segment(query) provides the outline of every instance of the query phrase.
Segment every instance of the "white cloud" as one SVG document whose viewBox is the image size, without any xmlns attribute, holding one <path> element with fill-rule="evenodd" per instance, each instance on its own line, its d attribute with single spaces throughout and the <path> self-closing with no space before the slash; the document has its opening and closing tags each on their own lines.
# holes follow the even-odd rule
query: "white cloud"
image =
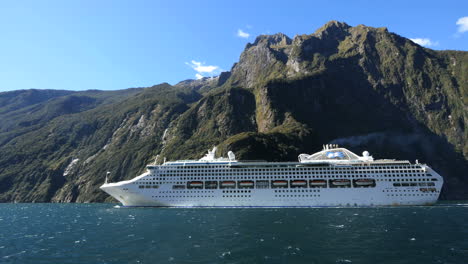
<svg viewBox="0 0 468 264">
<path fill-rule="evenodd" d="M 464 17 L 462 17 L 457 20 L 456 25 L 458 25 L 458 31 L 459 33 L 463 33 L 468 31 L 468 16 Z"/>
<path fill-rule="evenodd" d="M 249 33 L 242 31 L 244 30 L 238 29 L 237 36 L 243 38 L 247 38 L 251 35 Z"/>
<path fill-rule="evenodd" d="M 191 60 L 191 62 L 185 62 L 185 64 L 189 66 L 196 71 L 195 78 L 197 79 L 201 79 L 208 76 L 208 77 L 212 77 L 220 73 L 222 70 L 219 66 L 209 65 L 204 65 L 205 63 L 194 61 L 196 60 Z"/>
<path fill-rule="evenodd" d="M 186 64 L 193 68 L 193 69 L 199 73 L 213 73 L 218 70 L 219 70 L 219 67 L 217 66 L 207 65 L 203 65 L 204 63 L 192 60 L 190 63 L 185 62 L 187 63 Z"/>
<path fill-rule="evenodd" d="M 432 41 L 428 38 L 410 38 L 410 40 L 422 46 L 430 47 L 432 46 L 436 46 L 440 43 Z"/>
</svg>

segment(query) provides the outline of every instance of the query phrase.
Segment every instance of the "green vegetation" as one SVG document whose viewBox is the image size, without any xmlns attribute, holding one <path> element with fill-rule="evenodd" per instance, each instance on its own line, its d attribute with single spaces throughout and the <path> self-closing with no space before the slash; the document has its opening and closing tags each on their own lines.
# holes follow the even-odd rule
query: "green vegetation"
<svg viewBox="0 0 468 264">
<path fill-rule="evenodd" d="M 283 34 L 259 36 L 253 44 L 249 44 L 232 70 L 215 79 L 187 80 L 173 86 L 166 83 L 147 88 L 140 88 L 117 91 L 86 91 L 82 92 L 35 90 L 29 90 L 0 93 L 0 201 L 69 202 L 86 202 L 103 201 L 111 198 L 98 189 L 104 179 L 106 170 L 111 172 L 111 181 L 129 179 L 145 170 L 144 166 L 153 161 L 156 155 L 170 159 L 200 158 L 206 150 L 217 144 L 220 156 L 232 149 L 240 159 L 295 160 L 300 153 L 309 153 L 319 150 L 324 143 L 337 142 L 358 153 L 367 149 L 377 158 L 418 159 L 431 165 L 447 179 L 442 197 L 449 199 L 467 199 L 468 133 L 466 129 L 468 92 L 468 52 L 456 51 L 435 51 L 421 47 L 407 39 L 389 32 L 384 28 L 372 28 L 361 25 L 353 27 L 332 20 L 311 35 L 301 35 L 291 39 Z"/>
</svg>

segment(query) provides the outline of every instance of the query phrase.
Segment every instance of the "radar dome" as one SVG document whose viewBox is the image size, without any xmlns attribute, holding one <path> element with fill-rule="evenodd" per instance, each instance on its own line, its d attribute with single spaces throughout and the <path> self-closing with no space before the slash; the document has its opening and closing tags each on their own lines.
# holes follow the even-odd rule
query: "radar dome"
<svg viewBox="0 0 468 264">
<path fill-rule="evenodd" d="M 363 157 L 369 157 L 370 155 L 371 154 L 367 151 L 365 151 L 362 153 Z"/>
</svg>

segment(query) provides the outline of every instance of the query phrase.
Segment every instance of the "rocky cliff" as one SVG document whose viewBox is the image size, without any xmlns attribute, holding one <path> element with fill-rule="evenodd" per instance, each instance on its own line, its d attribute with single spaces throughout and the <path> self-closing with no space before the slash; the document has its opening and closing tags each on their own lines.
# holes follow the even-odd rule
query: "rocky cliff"
<svg viewBox="0 0 468 264">
<path fill-rule="evenodd" d="M 436 51 L 424 48 L 384 28 L 374 28 L 361 25 L 354 27 L 332 20 L 311 35 L 298 35 L 291 39 L 283 34 L 263 35 L 247 45 L 238 62 L 230 70 L 217 77 L 183 81 L 176 85 L 162 84 L 151 87 L 109 92 L 97 91 L 76 92 L 31 90 L 0 93 L 0 201 L 71 202 L 93 202 L 111 199 L 98 189 L 108 170 L 112 174 L 111 181 L 134 178 L 158 154 L 169 159 L 201 157 L 206 150 L 217 144 L 222 154 L 232 149 L 240 159 L 295 160 L 298 154 L 318 151 L 325 143 L 337 143 L 358 153 L 368 149 L 376 158 L 418 159 L 429 164 L 445 177 L 446 182 L 442 195 L 444 199 L 468 199 L 468 156 L 467 133 L 468 51 Z"/>
</svg>

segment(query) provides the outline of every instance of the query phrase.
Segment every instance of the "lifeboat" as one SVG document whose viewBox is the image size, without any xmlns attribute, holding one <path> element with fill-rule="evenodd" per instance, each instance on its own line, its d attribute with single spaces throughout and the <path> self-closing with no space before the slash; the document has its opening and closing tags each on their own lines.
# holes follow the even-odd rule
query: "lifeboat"
<svg viewBox="0 0 468 264">
<path fill-rule="evenodd" d="M 311 180 L 310 182 L 310 186 L 313 187 L 326 187 L 327 185 L 327 184 L 326 180 Z"/>
<path fill-rule="evenodd" d="M 254 182 L 252 181 L 239 181 L 238 183 L 238 187 L 241 188 L 253 188 L 254 186 Z"/>
<path fill-rule="evenodd" d="M 331 182 L 333 186 L 349 186 L 351 182 L 349 181 L 351 180 L 345 179 L 335 179 L 337 180 L 332 180 Z"/>
<path fill-rule="evenodd" d="M 199 181 L 192 181 L 187 183 L 187 188 L 203 188 L 203 182 Z"/>
<path fill-rule="evenodd" d="M 371 186 L 375 184 L 375 180 L 371 179 L 358 179 L 354 181 L 355 185 L 358 186 Z"/>
<path fill-rule="evenodd" d="M 234 181 L 223 181 L 223 183 L 222 181 L 220 185 L 221 187 L 222 188 L 235 188 L 236 184 L 236 182 Z"/>
<path fill-rule="evenodd" d="M 292 180 L 291 183 L 291 187 L 306 187 L 307 185 L 307 181 L 305 180 Z"/>
<path fill-rule="evenodd" d="M 272 181 L 272 186 L 275 187 L 284 187 L 284 188 L 288 187 L 288 182 L 285 180 L 274 180 L 276 181 Z"/>
</svg>

